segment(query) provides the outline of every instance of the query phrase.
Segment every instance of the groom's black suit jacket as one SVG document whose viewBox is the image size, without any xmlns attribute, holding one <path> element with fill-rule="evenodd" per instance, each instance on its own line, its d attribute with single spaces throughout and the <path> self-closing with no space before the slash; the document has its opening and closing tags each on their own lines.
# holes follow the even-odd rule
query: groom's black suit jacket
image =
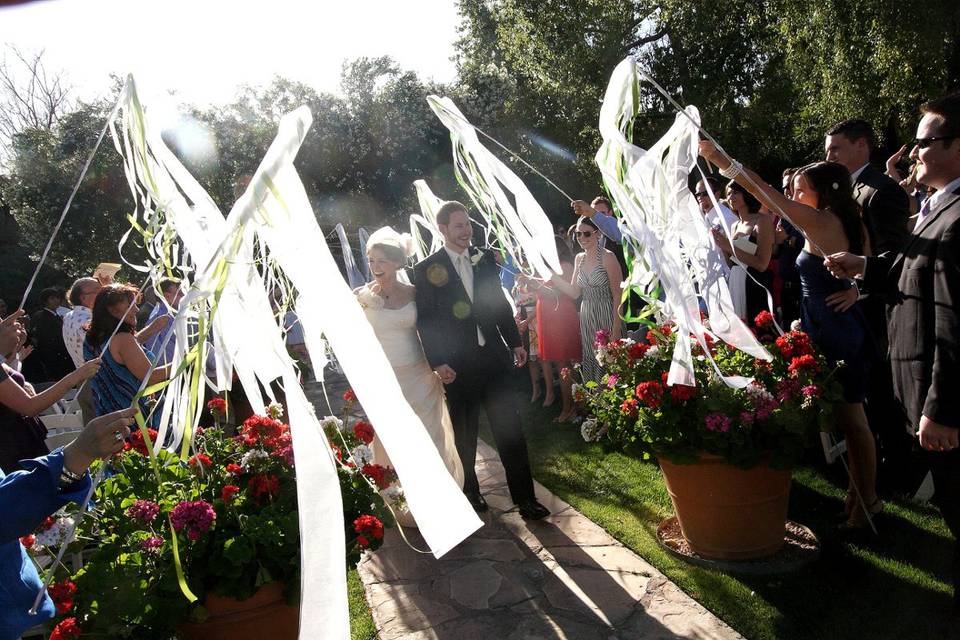
<svg viewBox="0 0 960 640">
<path fill-rule="evenodd" d="M 478 361 L 477 357 L 479 349 L 477 331 L 478 325 L 483 334 L 486 348 L 507 370 L 513 366 L 512 349 L 522 344 L 511 307 L 505 296 L 499 277 L 499 268 L 491 251 L 470 247 L 470 254 L 474 263 L 474 301 L 470 301 L 459 275 L 446 250 L 442 248 L 416 265 L 413 271 L 413 283 L 416 288 L 417 326 L 426 357 L 432 367 L 448 364 L 458 375 L 473 370 Z"/>
</svg>

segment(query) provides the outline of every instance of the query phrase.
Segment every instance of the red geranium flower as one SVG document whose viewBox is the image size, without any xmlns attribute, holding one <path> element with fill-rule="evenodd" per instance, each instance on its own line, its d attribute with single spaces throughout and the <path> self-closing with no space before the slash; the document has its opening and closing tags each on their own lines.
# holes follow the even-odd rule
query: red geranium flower
<svg viewBox="0 0 960 640">
<path fill-rule="evenodd" d="M 660 406 L 663 394 L 663 386 L 658 382 L 652 380 L 647 382 L 642 382 L 636 386 L 635 392 L 638 399 L 650 408 L 655 408 Z"/>
<path fill-rule="evenodd" d="M 767 330 L 773 327 L 774 323 L 774 317 L 769 311 L 763 310 L 755 317 L 754 322 L 755 327 L 759 330 Z"/>
<path fill-rule="evenodd" d="M 395 472 L 391 467 L 387 467 L 377 464 L 367 464 L 362 467 L 361 472 L 372 480 L 376 484 L 379 489 L 386 489 L 397 477 Z"/>
<path fill-rule="evenodd" d="M 279 478 L 274 475 L 261 475 L 252 476 L 248 482 L 248 488 L 253 496 L 258 500 L 265 496 L 267 496 L 272 499 L 279 493 Z"/>
<path fill-rule="evenodd" d="M 197 453 L 188 460 L 188 464 L 193 467 L 201 467 L 205 468 L 212 465 L 212 459 L 207 455 L 203 453 Z"/>
<path fill-rule="evenodd" d="M 638 415 L 639 405 L 638 401 L 634 398 L 627 398 L 621 405 L 621 413 L 630 417 L 635 417 Z"/>
<path fill-rule="evenodd" d="M 241 427 L 240 431 L 240 435 L 244 443 L 249 446 L 255 446 L 259 444 L 272 448 L 276 446 L 278 440 L 283 434 L 289 430 L 289 427 L 277 420 L 264 416 L 252 416 L 245 421 Z"/>
<path fill-rule="evenodd" d="M 791 331 L 777 338 L 775 342 L 776 345 L 785 359 L 790 359 L 794 357 L 805 355 L 812 355 L 814 352 L 812 344 L 808 335 L 799 331 Z"/>
<path fill-rule="evenodd" d="M 220 397 L 215 397 L 208 402 L 207 405 L 208 410 L 217 418 L 224 416 L 227 411 L 227 404 L 225 399 Z"/>
<path fill-rule="evenodd" d="M 365 536 L 369 536 L 376 540 L 382 539 L 383 535 L 383 524 L 379 519 L 371 515 L 361 515 L 354 520 L 354 531 L 359 534 L 358 541 L 361 547 L 365 547 L 369 546 L 369 539 Z"/>
<path fill-rule="evenodd" d="M 24 547 L 28 549 L 32 548 L 36 541 L 35 535 L 30 534 L 19 538 L 20 542 Z"/>
<path fill-rule="evenodd" d="M 628 350 L 628 358 L 631 363 L 644 357 L 644 356 L 651 346 L 645 343 L 633 343 Z"/>
<path fill-rule="evenodd" d="M 694 398 L 697 394 L 697 388 L 693 386 L 681 385 L 677 384 L 670 387 L 670 395 L 672 400 L 678 402 L 683 402 Z"/>
<path fill-rule="evenodd" d="M 49 586 L 48 592 L 56 607 L 57 615 L 63 615 L 72 609 L 74 604 L 73 598 L 77 590 L 76 584 L 69 580 L 54 583 Z"/>
<path fill-rule="evenodd" d="M 225 468 L 228 473 L 234 475 L 240 475 L 243 471 L 241 465 L 233 463 L 228 463 Z"/>
<path fill-rule="evenodd" d="M 370 445 L 374 439 L 375 433 L 371 424 L 367 422 L 359 421 L 353 426 L 354 435 L 365 444 Z"/>
<path fill-rule="evenodd" d="M 798 377 L 802 371 L 803 372 L 817 373 L 820 369 L 819 365 L 816 360 L 812 355 L 801 355 L 792 359 L 788 367 L 788 371 L 792 377 Z"/>
<path fill-rule="evenodd" d="M 356 395 L 352 389 L 349 389 L 344 392 L 342 396 L 343 400 L 347 403 L 353 403 L 357 401 Z"/>
<path fill-rule="evenodd" d="M 75 617 L 64 618 L 54 629 L 49 636 L 49 640 L 75 640 L 81 636 L 81 630 Z"/>
<path fill-rule="evenodd" d="M 240 491 L 240 487 L 236 485 L 228 484 L 223 487 L 221 494 L 221 499 L 225 502 L 231 502 L 234 498 Z"/>
<path fill-rule="evenodd" d="M 150 452 L 140 429 L 134 429 L 131 433 L 128 440 L 124 445 L 124 451 L 134 450 L 145 456 L 149 456 Z M 152 428 L 147 429 L 152 445 L 156 442 L 158 435 L 158 431 Z"/>
</svg>

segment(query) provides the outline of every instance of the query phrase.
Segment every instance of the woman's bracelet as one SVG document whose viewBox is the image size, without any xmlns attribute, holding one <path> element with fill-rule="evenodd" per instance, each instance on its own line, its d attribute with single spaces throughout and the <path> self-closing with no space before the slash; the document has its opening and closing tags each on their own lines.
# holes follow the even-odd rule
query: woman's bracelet
<svg viewBox="0 0 960 640">
<path fill-rule="evenodd" d="M 735 160 L 731 159 L 730 164 L 727 168 L 720 170 L 720 174 L 724 177 L 731 180 L 735 179 L 742 171 L 743 165 Z"/>
<path fill-rule="evenodd" d="M 69 486 L 82 480 L 82 476 L 72 472 L 65 467 L 63 467 L 59 478 L 59 485 L 62 487 Z"/>
</svg>

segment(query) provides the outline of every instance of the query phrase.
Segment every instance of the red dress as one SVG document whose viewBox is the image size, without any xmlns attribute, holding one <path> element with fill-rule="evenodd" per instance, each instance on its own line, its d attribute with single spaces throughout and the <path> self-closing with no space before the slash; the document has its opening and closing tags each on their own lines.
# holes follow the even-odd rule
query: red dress
<svg viewBox="0 0 960 640">
<path fill-rule="evenodd" d="M 581 342 L 579 316 L 573 300 L 554 289 L 538 291 L 536 310 L 539 356 L 541 360 L 552 361 L 581 361 Z"/>
</svg>

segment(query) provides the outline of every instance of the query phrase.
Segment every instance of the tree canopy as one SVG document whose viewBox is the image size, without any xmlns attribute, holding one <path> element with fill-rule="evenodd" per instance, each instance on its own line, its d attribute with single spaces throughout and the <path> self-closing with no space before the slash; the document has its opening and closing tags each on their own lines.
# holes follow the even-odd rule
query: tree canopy
<svg viewBox="0 0 960 640">
<path fill-rule="evenodd" d="M 457 80 L 449 86 L 432 85 L 387 57 L 357 59 L 344 64 L 340 94 L 325 93 L 279 76 L 267 86 L 241 88 L 232 103 L 203 109 L 185 105 L 182 121 L 165 137 L 225 211 L 235 201 L 235 185 L 257 168 L 283 114 L 304 103 L 310 107 L 315 121 L 296 162 L 321 224 L 374 227 L 386 223 L 402 226 L 417 206 L 411 182 L 424 177 L 441 197 L 464 197 L 454 180 L 448 134 L 424 100 L 432 92 L 451 96 L 472 122 L 507 145 L 576 197 L 590 198 L 599 192 L 599 175 L 592 159 L 600 143 L 597 117 L 609 74 L 624 56 L 633 55 L 678 101 L 699 107 L 705 127 L 734 155 L 770 176 L 822 156 L 823 132 L 836 121 L 858 116 L 873 122 L 881 142 L 878 158 L 912 136 L 919 103 L 960 87 L 960 6 L 953 0 L 931 0 L 920 5 L 882 0 L 826 0 L 814 3 L 791 0 L 718 0 L 709 3 L 678 0 L 459 0 L 461 20 L 456 48 Z M 54 111 L 41 123 L 21 122 L 9 136 L 6 175 L 0 176 L 0 213 L 5 230 L 0 296 L 16 299 L 43 247 L 110 108 L 117 86 L 92 103 L 75 103 L 56 86 Z M 45 273 L 41 285 L 88 273 L 99 261 L 113 261 L 132 206 L 118 158 L 107 143 L 98 153 L 51 255 L 58 272 Z M 645 110 L 634 129 L 638 145 L 657 140 L 674 117 L 674 111 L 648 87 L 644 94 Z M 549 215 L 558 223 L 570 222 L 569 202 L 526 168 L 497 151 L 522 176 Z"/>
</svg>

